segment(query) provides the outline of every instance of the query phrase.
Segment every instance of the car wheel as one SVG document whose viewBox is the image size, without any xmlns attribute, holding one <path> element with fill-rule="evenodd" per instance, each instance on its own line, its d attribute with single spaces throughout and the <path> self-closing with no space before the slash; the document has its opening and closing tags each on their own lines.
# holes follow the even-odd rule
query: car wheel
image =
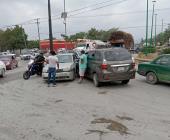
<svg viewBox="0 0 170 140">
<path fill-rule="evenodd" d="M 71 80 L 74 81 L 76 78 L 76 73 L 74 69 L 72 72 L 72 76 L 73 76 Z"/>
<path fill-rule="evenodd" d="M 99 87 L 100 86 L 100 82 L 98 81 L 98 77 L 96 73 L 94 73 L 93 76 L 93 82 L 96 87 Z"/>
<path fill-rule="evenodd" d="M 121 83 L 125 85 L 129 83 L 131 81 L 129 80 L 123 80 Z"/>
<path fill-rule="evenodd" d="M 147 73 L 146 77 L 146 81 L 150 84 L 156 84 L 158 81 L 158 79 L 155 73 L 151 72 Z"/>
<path fill-rule="evenodd" d="M 1 77 L 3 77 L 1 78 L 5 77 L 5 70 L 3 68 L 2 73 Z"/>
</svg>

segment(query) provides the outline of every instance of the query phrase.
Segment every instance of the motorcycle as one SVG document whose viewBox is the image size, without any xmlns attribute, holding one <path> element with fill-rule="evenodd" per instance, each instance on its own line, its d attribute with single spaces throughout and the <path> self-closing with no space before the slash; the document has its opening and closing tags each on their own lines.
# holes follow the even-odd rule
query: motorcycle
<svg viewBox="0 0 170 140">
<path fill-rule="evenodd" d="M 32 58 L 29 62 L 27 68 L 28 66 L 27 70 L 23 73 L 23 77 L 26 81 L 27 80 L 32 76 L 36 74 L 40 76 L 41 75 L 40 68 L 39 64 L 37 63 L 35 63 L 35 62 Z"/>
</svg>

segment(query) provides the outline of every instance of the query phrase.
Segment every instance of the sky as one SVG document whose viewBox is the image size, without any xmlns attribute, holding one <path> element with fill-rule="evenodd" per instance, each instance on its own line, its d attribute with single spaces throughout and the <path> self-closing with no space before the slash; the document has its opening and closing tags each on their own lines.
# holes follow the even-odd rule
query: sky
<svg viewBox="0 0 170 140">
<path fill-rule="evenodd" d="M 65 0 L 66 6 L 66 12 L 68 12 L 67 25 L 67 35 L 74 34 L 81 31 L 86 32 L 91 28 L 95 28 L 99 30 L 108 30 L 112 28 L 119 28 L 119 30 L 125 31 L 130 33 L 134 36 L 135 42 L 140 42 L 141 38 L 145 38 L 146 30 L 146 0 Z M 22 26 L 25 30 L 28 35 L 28 39 L 38 39 L 36 19 L 39 18 L 40 24 L 40 33 L 41 39 L 47 39 L 49 35 L 48 30 L 48 0 L 0 0 L 0 28 L 5 30 L 7 26 L 22 24 Z M 63 19 L 61 19 L 61 14 L 64 9 L 64 0 L 51 0 L 52 23 L 53 31 L 53 37 L 61 39 L 61 34 L 64 34 L 64 28 Z M 164 22 L 163 30 L 165 30 L 170 22 L 170 3 L 166 0 L 158 0 L 155 4 L 155 12 L 157 15 L 157 33 L 160 33 L 162 30 L 162 18 Z M 150 36 L 152 13 L 152 0 L 149 0 L 149 36 Z"/>
</svg>

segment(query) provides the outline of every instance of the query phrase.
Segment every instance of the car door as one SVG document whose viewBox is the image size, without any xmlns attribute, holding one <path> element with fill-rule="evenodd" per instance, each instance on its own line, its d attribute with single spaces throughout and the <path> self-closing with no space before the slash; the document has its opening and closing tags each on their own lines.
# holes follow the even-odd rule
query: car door
<svg viewBox="0 0 170 140">
<path fill-rule="evenodd" d="M 86 73 L 87 71 L 87 77 L 92 78 L 93 70 L 94 72 L 94 68 L 95 56 L 94 58 L 95 54 L 95 51 L 89 51 L 87 57 L 87 68 Z"/>
<path fill-rule="evenodd" d="M 156 68 L 157 75 L 159 80 L 161 81 L 165 81 L 170 82 L 170 56 L 163 56 L 161 57 L 155 61 L 156 66 L 155 70 Z"/>
</svg>

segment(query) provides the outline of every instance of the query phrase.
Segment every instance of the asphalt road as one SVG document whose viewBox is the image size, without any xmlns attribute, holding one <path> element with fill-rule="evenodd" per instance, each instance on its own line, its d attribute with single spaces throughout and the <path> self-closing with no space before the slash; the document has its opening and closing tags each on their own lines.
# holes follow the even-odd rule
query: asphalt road
<svg viewBox="0 0 170 140">
<path fill-rule="evenodd" d="M 128 85 L 122 85 L 117 83 L 113 84 L 106 84 L 99 88 L 94 88 L 92 81 L 85 80 L 83 84 L 78 84 L 76 79 L 74 82 L 58 82 L 56 87 L 48 87 L 41 77 L 35 76 L 27 81 L 22 79 L 22 75 L 26 67 L 26 62 L 20 62 L 19 68 L 7 72 L 6 77 L 0 80 L 0 140 L 111 140 L 115 139 L 120 140 L 161 140 L 170 140 L 170 85 L 166 84 L 150 85 L 145 82 L 145 78 L 137 75 L 136 79 L 131 81 Z"/>
</svg>

